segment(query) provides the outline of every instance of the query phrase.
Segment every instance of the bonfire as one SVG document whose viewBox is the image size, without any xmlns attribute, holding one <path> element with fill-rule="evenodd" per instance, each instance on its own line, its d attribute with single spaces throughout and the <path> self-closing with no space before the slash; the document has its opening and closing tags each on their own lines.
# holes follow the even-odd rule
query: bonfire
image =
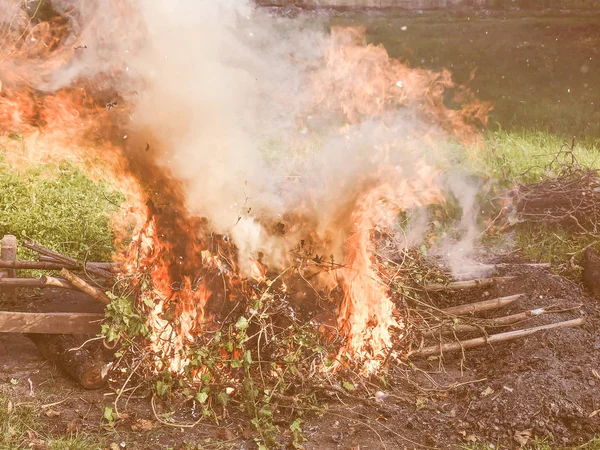
<svg viewBox="0 0 600 450">
<path fill-rule="evenodd" d="M 133 379 L 161 379 L 154 387 L 159 398 L 167 393 L 168 380 L 179 377 L 187 395 L 203 405 L 225 403 L 239 392 L 263 402 L 256 419 L 265 419 L 271 397 L 300 391 L 291 375 L 329 377 L 338 370 L 366 376 L 380 372 L 389 361 L 403 359 L 410 350 L 408 311 L 398 284 L 400 262 L 413 243 L 402 239 L 401 215 L 446 201 L 439 168 L 449 141 L 477 146 L 477 126 L 485 125 L 491 105 L 478 101 L 467 87 L 454 85 L 449 71 L 435 72 L 410 66 L 389 56 L 383 46 L 367 43 L 365 29 L 338 27 L 314 40 L 315 51 L 285 57 L 275 52 L 264 57 L 282 59 L 282 74 L 295 73 L 295 92 L 267 83 L 246 91 L 251 99 L 285 117 L 283 134 L 264 121 L 264 132 L 257 133 L 245 123 L 215 120 L 209 114 L 231 115 L 229 101 L 237 110 L 244 102 L 210 97 L 210 89 L 196 88 L 189 55 L 173 43 L 161 45 L 174 35 L 153 28 L 154 15 L 127 3 L 92 4 L 88 9 L 55 3 L 42 17 L 15 6 L 6 25 L 0 55 L 0 117 L 3 134 L 21 134 L 27 150 L 7 147 L 7 159 L 16 166 L 32 162 L 70 160 L 100 179 L 109 179 L 128 199 L 114 218 L 115 256 L 121 270 L 112 289 L 104 330 L 109 346 L 120 341 L 114 373 L 123 373 L 127 384 Z M 236 62 L 222 58 L 212 49 L 201 48 L 209 53 L 193 63 L 206 64 L 207 82 L 217 83 L 213 70 L 240 83 L 255 75 L 236 72 Z M 271 138 L 282 149 L 271 163 L 263 150 Z M 244 51 L 259 55 L 264 49 L 252 43 Z M 183 28 L 176 37 L 179 42 L 195 31 Z M 201 160 L 180 149 L 200 148 Z M 275 172 L 275 181 L 264 179 L 264 168 Z M 206 102 L 215 108 L 199 114 Z M 264 110 L 251 110 L 263 121 Z M 126 45 L 118 35 L 127 32 Z M 226 96 L 226 85 L 216 88 Z M 246 173 L 244 164 L 255 164 Z"/>
</svg>

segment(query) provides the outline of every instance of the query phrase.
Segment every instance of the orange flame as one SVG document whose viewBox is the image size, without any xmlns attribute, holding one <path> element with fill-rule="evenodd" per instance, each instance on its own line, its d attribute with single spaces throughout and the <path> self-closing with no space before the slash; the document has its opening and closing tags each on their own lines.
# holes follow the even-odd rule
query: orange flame
<svg viewBox="0 0 600 450">
<path fill-rule="evenodd" d="M 373 239 L 375 229 L 386 230 L 392 229 L 396 216 L 402 210 L 442 201 L 443 197 L 435 182 L 436 172 L 423 164 L 417 176 L 410 180 L 398 169 L 389 169 L 379 174 L 379 180 L 369 188 L 365 188 L 353 206 L 351 216 L 352 230 L 346 244 L 347 252 L 346 259 L 347 269 L 342 272 L 342 283 L 344 294 L 338 317 L 338 323 L 347 340 L 342 352 L 363 363 L 363 369 L 368 372 L 376 370 L 388 351 L 392 350 L 391 329 L 396 328 L 401 332 L 406 327 L 401 317 L 393 317 L 394 305 L 390 298 L 387 285 L 381 278 L 376 269 L 375 245 Z"/>
<path fill-rule="evenodd" d="M 11 21 L 0 29 L 4 38 L 0 48 L 0 129 L 5 135 L 19 133 L 24 136 L 25 150 L 15 141 L 5 144 L 8 160 L 15 166 L 36 162 L 68 160 L 87 169 L 98 178 L 110 179 L 118 189 L 127 194 L 129 203 L 114 217 L 118 238 L 125 238 L 128 229 L 134 227 L 133 238 L 126 252 L 114 256 L 124 262 L 124 274 L 137 276 L 140 305 L 145 305 L 150 331 L 150 347 L 156 356 L 156 367 L 181 372 L 189 362 L 185 349 L 201 334 L 209 317 L 207 302 L 218 297 L 219 301 L 244 294 L 237 272 L 237 257 L 231 243 L 220 249 L 209 237 L 207 221 L 188 214 L 181 185 L 142 148 L 152 140 L 150 136 L 128 137 L 124 129 L 131 112 L 111 86 L 123 75 L 123 67 L 107 67 L 105 73 L 74 81 L 66 87 L 41 91 L 38 86 L 51 86 L 52 75 L 75 61 L 86 44 L 74 30 L 78 11 L 68 8 L 56 17 L 35 23 L 18 9 Z M 399 211 L 442 201 L 434 168 L 422 163 L 418 170 L 406 173 L 383 158 L 376 173 L 368 173 L 331 208 L 339 212 L 326 231 L 318 233 L 303 226 L 319 221 L 298 217 L 293 236 L 310 235 L 327 252 L 344 254 L 345 268 L 337 275 L 344 294 L 339 303 L 338 325 L 346 340 L 340 352 L 357 361 L 368 372 L 376 370 L 394 344 L 392 332 L 399 336 L 405 331 L 404 319 L 393 314 L 394 306 L 386 285 L 378 274 L 374 238 L 375 229 L 392 229 Z M 420 121 L 450 133 L 465 142 L 476 140 L 475 123 L 485 125 L 490 106 L 476 100 L 468 89 L 455 86 L 448 71 L 437 73 L 409 66 L 389 57 L 383 46 L 366 45 L 365 28 L 334 28 L 322 65 L 310 72 L 314 113 L 327 120 L 334 116 L 343 134 L 349 126 L 369 120 L 379 120 L 392 129 L 395 125 L 390 115 L 399 111 L 414 112 Z M 259 283 L 267 281 L 268 267 L 254 257 L 249 276 Z M 443 93 L 449 89 L 456 90 L 455 100 L 461 103 L 461 109 L 446 108 Z M 225 286 L 222 293 L 207 280 L 206 273 L 219 273 Z M 341 234 L 344 244 L 339 248 L 335 239 L 315 237 Z M 383 142 L 383 148 L 402 148 L 402 142 Z M 145 275 L 151 279 L 151 288 L 142 286 Z M 163 201 L 166 209 L 154 206 L 153 201 Z M 128 11 L 121 16 L 124 20 L 132 15 Z"/>
</svg>

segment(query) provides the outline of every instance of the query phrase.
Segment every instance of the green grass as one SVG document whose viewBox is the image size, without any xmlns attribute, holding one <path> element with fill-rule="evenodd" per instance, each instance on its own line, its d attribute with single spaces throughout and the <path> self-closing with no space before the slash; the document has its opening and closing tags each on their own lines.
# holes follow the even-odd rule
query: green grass
<svg viewBox="0 0 600 450">
<path fill-rule="evenodd" d="M 22 172 L 13 169 L 4 162 L 0 162 L 0 235 L 13 234 L 20 240 L 24 239 L 35 240 L 43 245 L 70 256 L 95 260 L 109 260 L 113 249 L 113 239 L 110 222 L 112 213 L 117 210 L 124 197 L 115 191 L 106 183 L 97 183 L 90 180 L 84 172 L 68 164 L 33 166 Z"/>
<path fill-rule="evenodd" d="M 49 433 L 40 419 L 39 410 L 31 406 L 23 405 L 0 396 L 0 450 L 18 450 L 26 448 L 33 448 L 53 450 L 98 450 L 104 448 L 99 443 L 84 435 L 58 435 Z"/>
<path fill-rule="evenodd" d="M 564 144 L 571 145 L 571 141 L 565 141 L 559 137 L 542 132 L 529 131 L 512 132 L 500 131 L 493 133 L 487 133 L 485 141 L 485 146 L 475 154 L 473 160 L 469 163 L 475 172 L 487 177 L 510 183 L 515 182 L 526 183 L 537 182 L 543 177 L 551 174 L 550 165 L 557 156 Z M 588 142 L 580 144 L 576 143 L 573 154 L 580 165 L 586 168 L 600 168 L 600 144 Z M 570 161 L 570 157 L 563 155 L 555 161 L 562 162 Z"/>
</svg>

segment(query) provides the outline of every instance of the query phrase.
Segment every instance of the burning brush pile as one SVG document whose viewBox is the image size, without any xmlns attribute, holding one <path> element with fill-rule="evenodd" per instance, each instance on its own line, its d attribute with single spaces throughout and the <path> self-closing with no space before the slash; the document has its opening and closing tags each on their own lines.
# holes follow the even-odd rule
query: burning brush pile
<svg viewBox="0 0 600 450">
<path fill-rule="evenodd" d="M 335 369 L 370 375 L 406 353 L 410 340 L 404 299 L 390 287 L 398 284 L 406 249 L 420 245 L 427 230 L 426 206 L 443 203 L 447 189 L 448 148 L 478 141 L 475 127 L 485 123 L 490 105 L 478 102 L 467 88 L 453 85 L 450 73 L 413 68 L 389 57 L 383 47 L 367 43 L 364 28 L 335 28 L 325 34 L 306 23 L 269 16 L 245 2 L 121 2 L 55 0 L 36 2 L 3 2 L 0 11 L 0 115 L 3 134 L 22 134 L 25 148 L 6 143 L 6 159 L 15 165 L 66 159 L 85 168 L 95 177 L 108 179 L 129 198 L 114 219 L 116 258 L 123 266 L 108 313 L 107 335 L 123 344 L 117 367 L 129 374 L 128 380 L 138 377 L 154 380 L 158 396 L 169 393 L 170 380 L 178 378 L 186 393 L 203 405 L 223 404 L 240 394 L 264 405 L 256 420 L 267 420 L 269 399 L 298 392 L 301 383 L 313 383 L 317 374 L 328 378 Z"/>
</svg>

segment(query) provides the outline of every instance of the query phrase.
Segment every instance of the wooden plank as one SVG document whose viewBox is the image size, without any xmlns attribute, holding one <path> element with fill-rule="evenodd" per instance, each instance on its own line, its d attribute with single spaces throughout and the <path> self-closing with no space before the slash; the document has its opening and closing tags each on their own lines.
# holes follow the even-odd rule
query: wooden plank
<svg viewBox="0 0 600 450">
<path fill-rule="evenodd" d="M 101 322 L 104 318 L 104 314 L 92 313 L 42 313 L 20 312 L 10 312 L 2 311 L 0 314 L 0 333 L 33 333 L 56 334 L 88 334 L 92 335 L 101 333 Z"/>
</svg>

